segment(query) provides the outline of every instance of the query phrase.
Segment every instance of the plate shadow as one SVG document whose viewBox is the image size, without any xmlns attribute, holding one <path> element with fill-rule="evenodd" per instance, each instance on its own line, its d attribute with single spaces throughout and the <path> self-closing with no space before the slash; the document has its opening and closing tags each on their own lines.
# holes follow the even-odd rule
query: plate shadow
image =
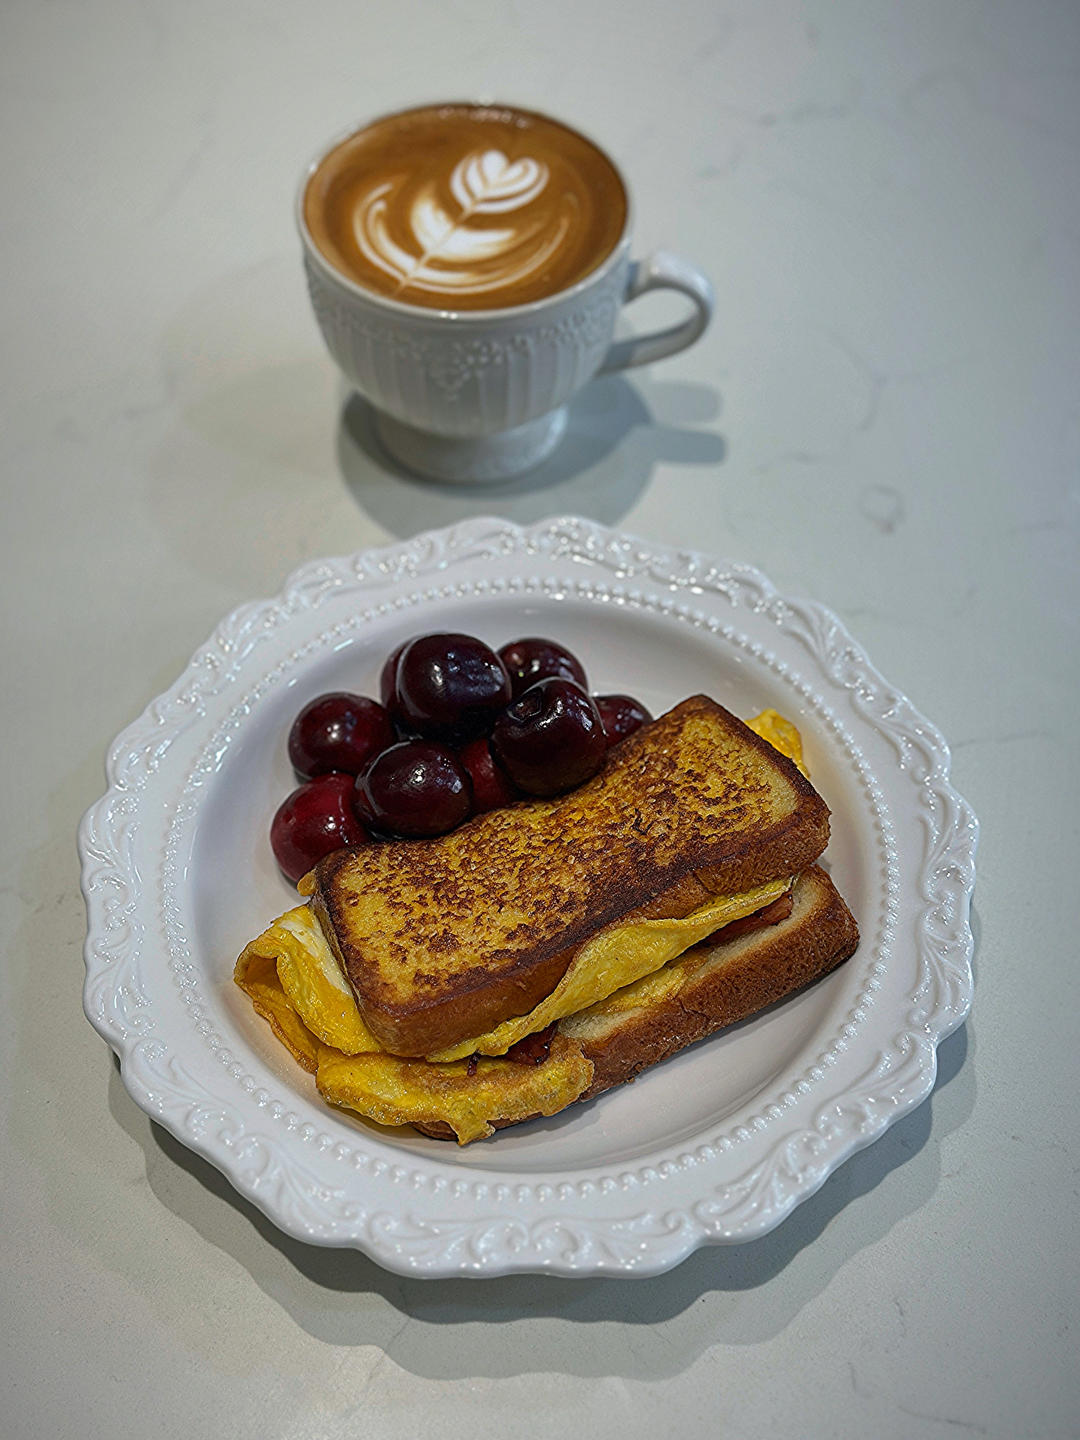
<svg viewBox="0 0 1080 1440">
<path fill-rule="evenodd" d="M 220 1172 L 135 1108 L 116 1073 L 109 1095 L 115 1117 L 134 1131 L 148 1154 L 147 1176 L 153 1189 L 212 1245 L 230 1253 L 248 1269 L 254 1281 L 314 1337 L 339 1346 L 380 1344 L 397 1365 L 426 1379 L 494 1378 L 566 1368 L 567 1346 L 558 1332 L 529 1322 L 563 1318 L 591 1326 L 571 1368 L 579 1376 L 667 1377 L 680 1373 L 714 1344 L 752 1344 L 778 1333 L 823 1290 L 853 1254 L 872 1244 L 929 1201 L 940 1179 L 940 1141 L 970 1115 L 974 1094 L 970 1025 L 962 1027 L 940 1045 L 938 1076 L 933 1094 L 868 1147 L 852 1156 L 775 1230 L 749 1243 L 701 1248 L 669 1273 L 647 1279 L 592 1277 L 578 1280 L 531 1274 L 484 1279 L 419 1280 L 391 1274 L 358 1252 L 312 1246 L 286 1235 L 235 1190 Z M 633 1347 L 626 1342 L 625 1325 L 636 1327 Z M 520 1326 L 529 1325 L 527 1346 Z"/>
</svg>

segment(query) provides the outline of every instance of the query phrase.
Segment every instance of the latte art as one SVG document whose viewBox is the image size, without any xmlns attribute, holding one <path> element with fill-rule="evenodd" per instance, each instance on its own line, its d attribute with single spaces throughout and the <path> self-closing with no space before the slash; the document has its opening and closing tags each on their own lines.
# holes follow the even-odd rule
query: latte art
<svg viewBox="0 0 1080 1440">
<path fill-rule="evenodd" d="M 407 303 L 440 308 L 492 308 L 517 304 L 559 292 L 590 272 L 615 248 L 625 222 L 626 204 L 622 185 L 609 161 L 584 138 L 551 120 L 525 112 L 469 106 L 440 106 L 389 117 L 345 141 L 316 168 L 305 197 L 305 219 L 320 250 L 351 280 Z"/>
<path fill-rule="evenodd" d="M 450 189 L 465 211 L 471 213 L 495 213 L 519 208 L 537 197 L 547 183 L 549 174 L 547 167 L 528 157 L 512 162 L 498 149 L 469 156 L 457 165 L 450 179 Z"/>
<path fill-rule="evenodd" d="M 474 217 L 520 211 L 541 194 L 548 180 L 548 167 L 527 157 L 512 163 L 500 150 L 490 150 L 465 157 L 450 175 L 449 188 L 459 208 L 453 216 L 442 207 L 434 186 L 425 186 L 408 204 L 403 218 L 415 242 L 409 249 L 397 244 L 389 221 L 396 199 L 393 183 L 384 182 L 359 201 L 353 225 L 358 247 L 371 264 L 396 280 L 398 291 L 410 288 L 450 296 L 464 292 L 479 294 L 522 284 L 529 276 L 542 270 L 565 240 L 571 222 L 570 207 L 553 224 L 528 218 L 492 229 L 469 224 Z"/>
</svg>

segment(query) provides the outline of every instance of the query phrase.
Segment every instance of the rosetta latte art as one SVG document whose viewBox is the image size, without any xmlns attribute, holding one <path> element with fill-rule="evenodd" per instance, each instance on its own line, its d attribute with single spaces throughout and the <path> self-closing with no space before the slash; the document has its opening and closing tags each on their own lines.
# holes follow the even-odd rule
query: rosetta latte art
<svg viewBox="0 0 1080 1440">
<path fill-rule="evenodd" d="M 525 282 L 545 267 L 564 242 L 572 222 L 568 204 L 553 222 L 547 211 L 539 217 L 528 215 L 528 207 L 541 196 L 550 179 L 547 165 L 527 157 L 511 161 L 501 150 L 491 149 L 466 155 L 449 176 L 449 190 L 457 208 L 451 213 L 441 201 L 436 183 L 425 184 L 413 195 L 392 180 L 379 184 L 359 198 L 354 218 L 355 243 L 370 263 L 395 281 L 397 290 L 412 288 L 449 296 L 462 292 L 480 294 Z M 495 226 L 474 224 L 478 218 L 495 215 L 507 217 L 507 223 Z M 411 246 L 402 245 L 394 235 L 404 227 L 414 240 Z"/>
<path fill-rule="evenodd" d="M 585 137 L 549 117 L 508 107 L 450 103 L 417 108 L 382 117 L 338 142 L 315 167 L 304 189 L 303 216 L 314 244 L 340 274 L 366 290 L 408 305 L 457 311 L 505 308 L 530 303 L 567 290 L 601 265 L 621 240 L 627 216 L 626 191 L 612 162 Z"/>
</svg>

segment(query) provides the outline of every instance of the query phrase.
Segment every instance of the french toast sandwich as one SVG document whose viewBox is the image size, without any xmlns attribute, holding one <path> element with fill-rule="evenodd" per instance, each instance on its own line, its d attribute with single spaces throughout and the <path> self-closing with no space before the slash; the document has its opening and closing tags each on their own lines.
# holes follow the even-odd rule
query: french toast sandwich
<svg viewBox="0 0 1080 1440">
<path fill-rule="evenodd" d="M 556 988 L 586 944 L 613 926 L 690 916 L 713 897 L 739 895 L 798 874 L 820 855 L 829 837 L 828 807 L 794 764 L 713 700 L 696 695 L 617 745 L 595 779 L 556 800 L 524 801 L 482 815 L 448 835 L 432 840 L 393 841 L 327 856 L 307 880 L 313 907 L 369 1028 L 387 1050 L 402 1056 L 432 1056 L 490 1030 L 508 1017 L 530 1013 Z"/>
<path fill-rule="evenodd" d="M 790 893 L 790 906 L 783 918 L 745 926 L 738 920 L 651 975 L 557 1024 L 558 1043 L 573 1048 L 592 1066 L 591 1080 L 578 1098 L 582 1103 L 636 1078 L 643 1071 L 716 1032 L 756 1014 L 819 979 L 851 956 L 858 944 L 857 924 L 826 872 L 815 863 L 797 877 Z M 432 1138 L 453 1139 L 455 1132 L 448 1123 L 413 1123 Z M 487 1117 L 494 1131 L 536 1117 L 532 1116 Z"/>
<path fill-rule="evenodd" d="M 383 1124 L 409 1124 L 428 1135 L 467 1142 L 537 1115 L 550 1115 L 634 1078 L 640 1071 L 809 984 L 849 957 L 859 943 L 856 923 L 818 859 L 829 838 L 829 809 L 801 770 L 801 744 L 794 728 L 770 711 L 746 725 L 706 696 L 695 696 L 618 743 L 594 779 L 556 799 L 520 801 L 483 814 L 439 839 L 382 842 L 328 855 L 299 885 L 310 900 L 278 918 L 238 959 L 234 977 L 328 1102 Z"/>
</svg>

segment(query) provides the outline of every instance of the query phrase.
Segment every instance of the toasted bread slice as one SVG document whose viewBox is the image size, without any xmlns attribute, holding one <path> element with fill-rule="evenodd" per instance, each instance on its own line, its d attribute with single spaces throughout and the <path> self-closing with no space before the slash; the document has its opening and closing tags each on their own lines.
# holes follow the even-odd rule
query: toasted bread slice
<svg viewBox="0 0 1080 1440">
<path fill-rule="evenodd" d="M 860 940 L 856 921 L 825 870 L 813 864 L 795 882 L 791 915 L 775 925 L 715 943 L 706 940 L 670 964 L 650 988 L 647 981 L 560 1023 L 565 1034 L 578 1042 L 595 1067 L 592 1083 L 581 1099 L 590 1099 L 720 1029 L 741 1021 L 822 977 L 853 954 Z"/>
<path fill-rule="evenodd" d="M 856 922 L 825 871 L 814 864 L 794 883 L 791 914 L 775 925 L 741 934 L 737 938 L 703 942 L 652 976 L 557 1024 L 561 1044 L 572 1043 L 592 1066 L 592 1080 L 578 1099 L 587 1100 L 635 1078 L 639 1073 L 714 1032 L 749 1017 L 827 974 L 855 951 L 859 937 Z M 416 1128 L 434 1138 L 456 1138 L 446 1122 L 414 1123 Z M 497 1130 L 521 1122 L 520 1110 L 511 1119 L 490 1115 L 487 1123 Z"/>
<path fill-rule="evenodd" d="M 603 928 L 632 917 L 686 916 L 707 896 L 735 893 L 804 869 L 825 849 L 829 831 L 827 806 L 796 767 L 721 706 L 701 695 L 682 703 L 614 748 L 599 775 L 575 791 L 551 801 L 523 801 L 480 817 L 436 840 L 391 842 L 328 856 L 307 881 L 316 913 L 354 991 L 364 1020 L 387 1050 L 403 1056 L 431 1054 L 532 1009 L 556 987 L 580 945 Z"/>
</svg>

